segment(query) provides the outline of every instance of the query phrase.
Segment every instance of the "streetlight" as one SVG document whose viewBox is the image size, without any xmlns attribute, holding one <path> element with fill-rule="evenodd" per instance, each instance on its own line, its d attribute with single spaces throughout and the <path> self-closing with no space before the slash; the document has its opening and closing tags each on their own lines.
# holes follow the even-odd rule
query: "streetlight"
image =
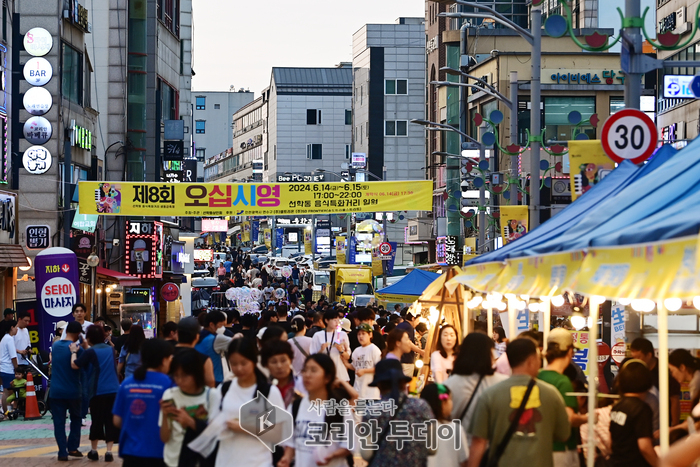
<svg viewBox="0 0 700 467">
<path fill-rule="evenodd" d="M 485 11 L 488 13 L 466 12 L 453 13 L 449 12 L 442 12 L 437 16 L 451 18 L 483 18 L 493 20 L 515 31 L 532 46 L 531 61 L 531 134 L 528 143 L 531 153 L 530 167 L 531 177 L 529 198 L 530 204 L 530 230 L 539 226 L 540 203 L 539 183 L 540 177 L 539 158 L 542 139 L 541 134 L 540 116 L 541 94 L 541 40 L 542 18 L 541 5 L 537 5 L 533 2 L 531 10 L 530 32 L 516 24 L 494 9 L 484 4 L 460 0 L 456 0 L 457 4 Z M 466 32 L 463 32 L 463 39 L 466 39 Z M 513 85 L 511 77 L 511 86 Z"/>
<path fill-rule="evenodd" d="M 87 257 L 86 261 L 88 265 L 91 269 L 91 279 L 92 301 L 92 306 L 93 322 L 97 318 L 96 311 L 96 293 L 100 293 L 96 289 L 96 268 L 99 264 L 100 260 L 97 251 L 96 246 L 93 246 L 91 254 Z"/>
</svg>

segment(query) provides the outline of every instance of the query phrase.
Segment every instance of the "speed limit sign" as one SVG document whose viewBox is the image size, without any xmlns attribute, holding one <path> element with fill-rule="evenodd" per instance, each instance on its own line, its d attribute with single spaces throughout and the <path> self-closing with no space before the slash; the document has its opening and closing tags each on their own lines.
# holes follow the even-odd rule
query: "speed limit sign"
<svg viewBox="0 0 700 467">
<path fill-rule="evenodd" d="M 654 123 L 643 111 L 632 109 L 624 109 L 614 114 L 605 121 L 602 131 L 602 145 L 605 152 L 613 161 L 620 163 L 625 160 L 638 164 L 649 158 L 653 153 L 658 143 L 658 133 Z"/>
<path fill-rule="evenodd" d="M 392 251 L 392 247 L 390 243 L 386 242 L 384 242 L 380 244 L 379 248 L 379 252 L 383 255 L 390 255 Z"/>
</svg>

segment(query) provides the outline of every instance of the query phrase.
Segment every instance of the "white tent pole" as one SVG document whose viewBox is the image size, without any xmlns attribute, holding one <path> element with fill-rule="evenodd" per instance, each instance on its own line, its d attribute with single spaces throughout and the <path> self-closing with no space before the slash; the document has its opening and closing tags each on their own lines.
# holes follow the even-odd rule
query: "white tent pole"
<svg viewBox="0 0 700 467">
<path fill-rule="evenodd" d="M 508 310 L 509 332 L 509 340 L 511 341 L 517 337 L 516 318 L 517 320 L 516 299 L 514 298 L 507 298 Z"/>
<path fill-rule="evenodd" d="M 597 296 L 589 297 L 589 314 L 591 322 L 589 329 L 589 335 L 588 374 L 588 446 L 587 467 L 594 467 L 596 447 L 595 426 L 596 417 L 595 412 L 597 405 L 598 355 L 597 349 L 599 308 L 601 304 Z"/>
<path fill-rule="evenodd" d="M 659 370 L 659 401 L 669 401 L 669 381 L 668 358 L 669 354 L 668 341 L 668 313 L 661 299 L 657 304 L 658 333 L 659 345 L 658 360 Z M 662 456 L 668 452 L 669 444 L 669 405 L 666 403 L 659 403 L 659 410 L 660 436 L 660 447 Z"/>
<path fill-rule="evenodd" d="M 491 302 L 490 301 L 487 307 L 487 328 L 488 336 L 491 337 L 493 336 L 493 308 L 491 304 Z"/>
<path fill-rule="evenodd" d="M 551 322 L 551 318 L 550 297 L 542 297 L 540 308 L 541 310 L 543 320 L 542 321 L 542 327 L 544 347 L 543 351 L 546 353 L 547 349 L 547 342 L 548 336 L 550 332 Z"/>
</svg>

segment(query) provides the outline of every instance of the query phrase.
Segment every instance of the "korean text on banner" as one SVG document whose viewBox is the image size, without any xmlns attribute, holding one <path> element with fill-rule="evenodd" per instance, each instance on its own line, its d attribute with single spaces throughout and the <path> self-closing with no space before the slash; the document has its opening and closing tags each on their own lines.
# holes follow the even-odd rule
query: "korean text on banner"
<svg viewBox="0 0 700 467">
<path fill-rule="evenodd" d="M 347 183 L 266 183 L 234 184 L 180 183 L 92 182 L 83 181 L 79 183 L 81 213 L 91 214 L 137 216 L 218 216 L 323 214 L 357 212 L 380 212 L 404 210 L 419 211 L 428 211 L 432 209 L 432 180 L 420 181 L 406 181 Z"/>
<path fill-rule="evenodd" d="M 589 190 L 598 183 L 609 173 L 615 168 L 615 163 L 605 154 L 600 140 L 574 140 L 569 142 L 570 177 L 572 201 L 574 201 Z"/>
<path fill-rule="evenodd" d="M 588 331 L 570 331 L 574 342 L 580 344 L 583 348 L 576 351 L 572 360 L 575 363 L 583 370 L 584 374 L 588 375 L 589 369 L 588 365 L 589 361 L 589 357 L 588 354 L 589 350 L 588 345 L 589 335 Z"/>
<path fill-rule="evenodd" d="M 528 231 L 529 221 L 528 206 L 500 206 L 501 231 L 504 245 L 513 241 L 525 235 Z"/>
</svg>

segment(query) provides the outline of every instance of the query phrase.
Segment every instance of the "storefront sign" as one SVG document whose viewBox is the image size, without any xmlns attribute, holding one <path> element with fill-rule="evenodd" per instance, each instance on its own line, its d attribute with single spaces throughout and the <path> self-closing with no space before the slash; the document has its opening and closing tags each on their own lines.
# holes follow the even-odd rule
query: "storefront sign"
<svg viewBox="0 0 700 467">
<path fill-rule="evenodd" d="M 696 97 L 691 86 L 695 77 L 694 75 L 664 75 L 663 98 L 680 98 L 695 99 Z"/>
<path fill-rule="evenodd" d="M 34 57 L 36 58 L 29 59 L 24 66 L 23 71 L 25 80 L 32 86 L 44 86 L 51 80 L 53 73 L 52 67 L 48 60 L 40 57 Z"/>
<path fill-rule="evenodd" d="M 36 316 L 39 326 L 40 348 L 48 349 L 51 345 L 57 322 L 62 320 L 73 321 L 72 308 L 78 299 L 79 283 L 79 269 L 76 254 L 66 248 L 55 247 L 44 250 L 37 255 L 34 262 L 36 294 L 38 300 Z"/>
<path fill-rule="evenodd" d="M 51 168 L 52 162 L 52 155 L 44 146 L 32 146 L 25 151 L 22 157 L 23 166 L 25 170 L 31 174 L 37 175 L 45 173 Z"/>
<path fill-rule="evenodd" d="M 75 229 L 82 230 L 86 232 L 94 232 L 97 224 L 98 219 L 98 215 L 89 215 L 81 214 L 79 209 L 76 209 L 71 227 Z"/>
<path fill-rule="evenodd" d="M 16 219 L 15 215 L 16 211 L 16 196 L 14 193 L 0 192 L 0 243 L 15 243 L 16 223 Z"/>
<path fill-rule="evenodd" d="M 195 249 L 193 253 L 194 259 L 194 261 L 209 262 L 213 261 L 213 250 L 207 249 Z"/>
<path fill-rule="evenodd" d="M 185 242 L 173 241 L 171 245 L 171 256 L 170 261 L 171 267 L 171 271 L 176 274 L 185 274 L 185 264 L 190 262 L 190 255 L 185 253 Z"/>
<path fill-rule="evenodd" d="M 77 0 L 71 0 L 71 8 L 69 12 L 69 16 L 73 24 L 77 26 L 85 32 L 91 33 L 92 26 L 89 22 L 88 14 L 88 10 L 83 6 L 79 4 Z"/>
<path fill-rule="evenodd" d="M 170 282 L 165 284 L 161 288 L 161 296 L 165 301 L 170 302 L 177 300 L 179 296 L 179 292 L 180 292 L 179 288 L 175 283 Z"/>
<path fill-rule="evenodd" d="M 251 234 L 250 234 L 252 242 L 257 243 L 259 238 L 259 221 L 255 220 L 254 220 L 252 221 L 251 222 Z"/>
<path fill-rule="evenodd" d="M 88 233 L 78 230 L 72 231 L 71 248 L 76 254 L 80 258 L 87 258 L 92 253 L 92 249 L 95 244 L 95 237 L 94 233 Z"/>
<path fill-rule="evenodd" d="M 46 118 L 38 116 L 28 118 L 23 127 L 24 138 L 31 144 L 41 145 L 49 141 L 52 135 L 52 125 Z"/>
<path fill-rule="evenodd" d="M 323 182 L 325 179 L 325 174 L 310 174 L 295 173 L 291 174 L 277 174 L 277 182 L 283 182 L 281 183 L 290 182 L 294 182 L 292 183 L 301 182 Z"/>
<path fill-rule="evenodd" d="M 24 35 L 23 44 L 26 52 L 35 57 L 41 57 L 47 55 L 51 50 L 53 46 L 53 38 L 47 30 L 42 28 L 32 28 Z"/>
<path fill-rule="evenodd" d="M 201 230 L 203 232 L 228 232 L 228 221 L 225 219 L 202 219 Z"/>
<path fill-rule="evenodd" d="M 26 247 L 29 249 L 44 249 L 50 247 L 50 227 L 47 225 L 28 225 L 26 228 Z"/>
<path fill-rule="evenodd" d="M 177 184 L 122 182 L 79 182 L 81 212 L 95 214 L 138 216 L 189 216 L 274 215 L 321 214 L 355 212 L 381 212 L 403 210 L 432 210 L 432 180 L 419 181 L 404 181 L 349 183 L 336 182 L 332 183 L 252 184 Z M 105 194 L 104 186 L 110 187 Z"/>
<path fill-rule="evenodd" d="M 165 170 L 164 173 L 164 181 L 168 183 L 181 183 L 183 180 L 183 172 L 179 170 Z"/>
<path fill-rule="evenodd" d="M 353 169 L 364 169 L 366 166 L 367 158 L 365 153 L 352 153 L 351 164 Z"/>
<path fill-rule="evenodd" d="M 184 142 L 175 140 L 176 141 L 165 141 L 164 143 L 163 160 L 168 161 L 179 161 L 183 160 L 184 152 Z"/>
<path fill-rule="evenodd" d="M 446 265 L 445 254 L 445 243 L 446 237 L 436 237 L 436 262 L 441 265 Z"/>
<path fill-rule="evenodd" d="M 523 236 L 528 232 L 529 218 L 528 206 L 501 206 L 500 211 L 501 232 L 503 240 L 503 244 L 505 245 Z"/>
<path fill-rule="evenodd" d="M 142 278 L 161 278 L 163 270 L 163 224 L 159 222 L 133 222 L 126 220 L 125 263 L 125 270 L 126 274 Z"/>
<path fill-rule="evenodd" d="M 462 252 L 459 248 L 459 236 L 447 236 L 445 240 L 445 261 L 448 266 L 462 266 Z"/>
<path fill-rule="evenodd" d="M 197 159 L 185 159 L 182 164 L 183 168 L 182 173 L 183 171 L 182 182 L 189 183 L 193 183 L 197 181 Z"/>
<path fill-rule="evenodd" d="M 92 132 L 85 128 L 76 125 L 73 119 L 71 129 L 72 129 L 71 138 L 71 146 L 78 147 L 87 150 L 92 150 Z"/>
<path fill-rule="evenodd" d="M 39 116 L 46 114 L 51 108 L 53 103 L 53 99 L 50 93 L 46 88 L 40 87 L 35 87 L 28 89 L 23 98 L 23 105 L 26 111 L 32 115 Z"/>
<path fill-rule="evenodd" d="M 92 268 L 87 263 L 85 259 L 78 258 L 79 272 L 79 282 L 82 284 L 91 285 L 92 283 L 91 278 L 92 280 Z"/>
<path fill-rule="evenodd" d="M 570 71 L 563 69 L 542 69 L 542 84 L 574 84 L 578 85 L 599 84 L 609 85 L 618 84 L 624 84 L 625 77 L 621 71 L 605 70 L 578 70 Z"/>
</svg>

